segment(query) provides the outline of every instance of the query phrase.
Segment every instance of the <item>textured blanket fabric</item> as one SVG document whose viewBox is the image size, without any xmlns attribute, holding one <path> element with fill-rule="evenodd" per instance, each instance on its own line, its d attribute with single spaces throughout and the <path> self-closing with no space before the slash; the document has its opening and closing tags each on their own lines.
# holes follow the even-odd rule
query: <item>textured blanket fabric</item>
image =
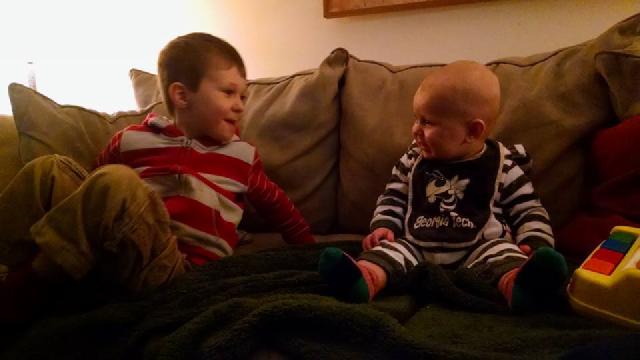
<svg viewBox="0 0 640 360">
<path fill-rule="evenodd" d="M 286 248 L 257 254 L 230 257 L 185 275 L 170 286 L 132 299 L 112 298 L 98 306 L 68 309 L 84 299 L 77 293 L 63 295 L 55 302 L 59 308 L 27 329 L 13 331 L 2 337 L 1 358 L 66 359 L 233 359 L 251 358 L 267 349 L 293 359 L 394 359 L 555 358 L 621 352 L 638 355 L 639 333 L 613 325 L 575 315 L 565 308 L 555 312 L 528 316 L 510 316 L 492 289 L 477 286 L 464 274 L 446 273 L 435 267 L 418 267 L 402 293 L 389 292 L 370 304 L 353 305 L 340 302 L 331 297 L 315 270 L 319 253 L 326 245 L 337 246 L 353 255 L 358 253 L 360 245 L 351 241 Z"/>
</svg>

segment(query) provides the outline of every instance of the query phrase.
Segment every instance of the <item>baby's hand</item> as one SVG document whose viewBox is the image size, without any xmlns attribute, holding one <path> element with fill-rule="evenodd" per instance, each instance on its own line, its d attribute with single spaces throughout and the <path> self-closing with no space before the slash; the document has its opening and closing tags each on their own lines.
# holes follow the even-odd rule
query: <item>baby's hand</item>
<svg viewBox="0 0 640 360">
<path fill-rule="evenodd" d="M 376 229 L 370 234 L 363 239 L 363 249 L 368 250 L 376 246 L 383 240 L 394 241 L 395 237 L 393 231 L 387 228 L 382 227 Z"/>
</svg>

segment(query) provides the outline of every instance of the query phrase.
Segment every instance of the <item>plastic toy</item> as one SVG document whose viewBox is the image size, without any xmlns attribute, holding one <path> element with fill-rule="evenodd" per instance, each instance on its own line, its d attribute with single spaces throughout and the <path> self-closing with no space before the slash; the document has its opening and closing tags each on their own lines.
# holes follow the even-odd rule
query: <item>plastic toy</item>
<svg viewBox="0 0 640 360">
<path fill-rule="evenodd" d="M 640 228 L 621 226 L 616 226 L 611 231 L 608 239 L 602 242 L 590 255 L 574 273 L 567 288 L 570 303 L 577 312 L 587 315 L 592 315 L 625 325 L 640 328 Z"/>
</svg>

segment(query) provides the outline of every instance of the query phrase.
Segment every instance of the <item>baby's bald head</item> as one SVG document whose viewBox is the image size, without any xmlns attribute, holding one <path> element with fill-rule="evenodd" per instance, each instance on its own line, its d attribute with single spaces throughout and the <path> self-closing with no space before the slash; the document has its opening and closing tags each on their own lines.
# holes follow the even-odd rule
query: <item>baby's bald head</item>
<svg viewBox="0 0 640 360">
<path fill-rule="evenodd" d="M 421 83 L 414 99 L 414 106 L 430 106 L 431 110 L 446 118 L 471 120 L 480 118 L 485 124 L 488 132 L 492 127 L 498 115 L 500 106 L 500 86 L 499 81 L 495 74 L 484 65 L 471 61 L 456 61 L 428 74 Z"/>
</svg>

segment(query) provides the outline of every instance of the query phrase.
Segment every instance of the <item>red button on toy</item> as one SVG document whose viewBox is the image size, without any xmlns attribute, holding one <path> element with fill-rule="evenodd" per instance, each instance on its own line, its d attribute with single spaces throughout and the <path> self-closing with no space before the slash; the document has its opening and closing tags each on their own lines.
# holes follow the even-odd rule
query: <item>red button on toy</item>
<svg viewBox="0 0 640 360">
<path fill-rule="evenodd" d="M 610 263 L 612 263 L 614 266 L 620 263 L 624 256 L 624 254 L 622 253 L 603 248 L 599 248 L 592 256 L 592 258 L 596 258 L 603 261 Z"/>
<path fill-rule="evenodd" d="M 593 257 L 592 257 L 582 265 L 582 268 L 595 272 L 606 275 L 610 275 L 613 271 L 616 265 Z"/>
</svg>

